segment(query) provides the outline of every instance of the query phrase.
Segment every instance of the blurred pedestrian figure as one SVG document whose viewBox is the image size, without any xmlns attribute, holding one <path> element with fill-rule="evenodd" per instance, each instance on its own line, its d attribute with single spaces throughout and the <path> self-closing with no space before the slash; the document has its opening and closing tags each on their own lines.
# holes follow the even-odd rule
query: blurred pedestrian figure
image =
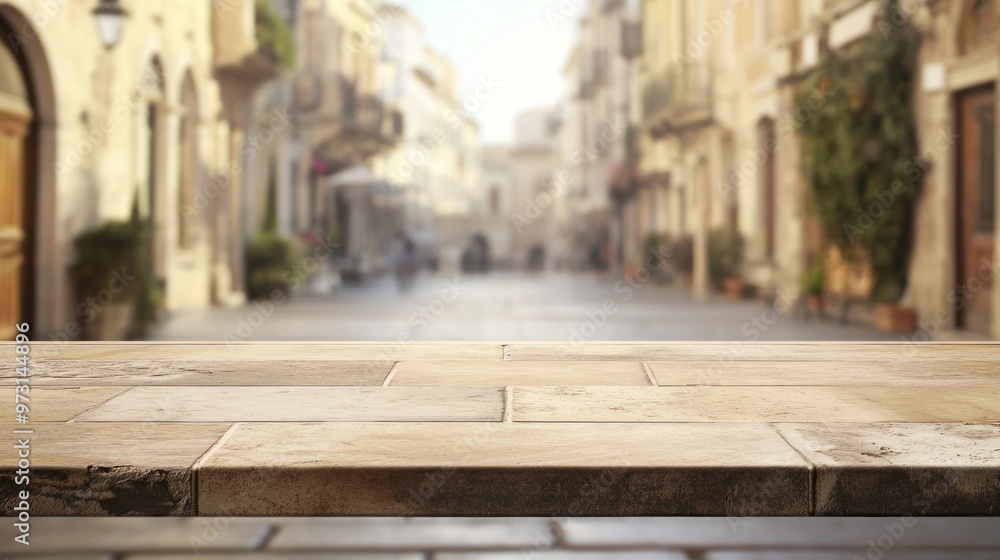
<svg viewBox="0 0 1000 560">
<path fill-rule="evenodd" d="M 396 278 L 397 284 L 401 292 L 406 292 L 413 286 L 418 269 L 418 263 L 416 247 L 414 243 L 410 237 L 401 232 L 396 234 L 390 249 L 389 260 Z"/>
</svg>

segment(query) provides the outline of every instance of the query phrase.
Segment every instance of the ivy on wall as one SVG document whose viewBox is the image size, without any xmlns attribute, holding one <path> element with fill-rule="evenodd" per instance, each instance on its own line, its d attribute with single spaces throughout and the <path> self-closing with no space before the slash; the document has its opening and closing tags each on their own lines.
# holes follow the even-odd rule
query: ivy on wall
<svg viewBox="0 0 1000 560">
<path fill-rule="evenodd" d="M 876 277 L 872 295 L 880 303 L 897 303 L 906 287 L 913 233 L 913 215 L 920 184 L 920 174 L 912 171 L 919 162 L 917 135 L 912 98 L 916 81 L 919 33 L 906 18 L 900 18 L 899 0 L 885 0 L 882 13 L 870 33 L 851 51 L 830 53 L 804 83 L 799 95 L 800 105 L 818 90 L 826 100 L 801 127 L 804 141 L 804 175 L 809 184 L 812 206 L 823 224 L 828 240 L 841 248 L 844 255 L 855 258 L 869 258 Z"/>
<path fill-rule="evenodd" d="M 285 70 L 291 70 L 295 67 L 296 57 L 296 49 L 293 31 L 289 25 L 272 7 L 270 0 L 255 0 L 255 19 L 257 39 L 263 49 Z"/>
</svg>

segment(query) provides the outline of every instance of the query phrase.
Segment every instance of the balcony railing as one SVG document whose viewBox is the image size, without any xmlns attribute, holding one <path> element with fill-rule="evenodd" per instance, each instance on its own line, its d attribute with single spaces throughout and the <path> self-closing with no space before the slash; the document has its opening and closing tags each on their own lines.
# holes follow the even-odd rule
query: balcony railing
<svg viewBox="0 0 1000 560">
<path fill-rule="evenodd" d="M 709 67 L 703 64 L 683 63 L 671 67 L 653 78 L 646 84 L 643 94 L 643 109 L 644 119 L 652 132 L 656 135 L 701 125 L 711 121 L 713 98 L 712 76 Z"/>
<path fill-rule="evenodd" d="M 272 10 L 268 0 L 212 0 L 212 19 L 214 66 L 221 74 L 230 74 L 249 82 L 263 82 L 278 76 L 282 70 L 290 68 L 294 63 L 295 58 L 293 32 L 287 23 Z"/>
<path fill-rule="evenodd" d="M 360 92 L 357 83 L 340 73 L 328 73 L 320 76 L 301 76 L 297 100 L 299 112 L 297 117 L 302 128 L 308 131 L 317 143 L 327 146 L 342 153 L 349 152 L 365 157 L 375 154 L 398 141 L 404 132 L 404 119 L 401 112 L 385 105 L 380 99 L 371 94 Z"/>
</svg>

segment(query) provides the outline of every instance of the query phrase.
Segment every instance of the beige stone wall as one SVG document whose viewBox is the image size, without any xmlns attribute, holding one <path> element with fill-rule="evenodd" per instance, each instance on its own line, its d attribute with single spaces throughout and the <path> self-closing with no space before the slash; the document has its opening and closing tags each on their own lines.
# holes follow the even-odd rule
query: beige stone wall
<svg viewBox="0 0 1000 560">
<path fill-rule="evenodd" d="M 54 0 L 3 0 L 0 5 L 5 22 L 17 30 L 24 50 L 32 54 L 41 99 L 51 106 L 43 108 L 42 163 L 54 169 L 43 169 L 39 181 L 39 262 L 38 327 L 57 335 L 80 318 L 73 312 L 66 269 L 73 259 L 72 240 L 81 231 L 107 220 L 127 218 L 136 190 L 147 192 L 145 125 L 148 104 L 152 99 L 161 108 L 157 185 L 162 254 L 161 272 L 168 280 L 167 309 L 202 307 L 209 305 L 209 271 L 206 217 L 200 212 L 198 242 L 180 251 L 178 237 L 181 209 L 178 203 L 180 146 L 178 140 L 181 86 L 186 75 L 191 74 L 197 92 L 199 157 L 204 177 L 221 167 L 227 155 L 219 140 L 220 91 L 213 77 L 210 4 L 199 0 L 144 0 L 123 3 L 129 14 L 120 43 L 110 51 L 101 44 L 89 3 Z M 159 60 L 164 80 L 163 96 L 159 100 L 149 73 L 153 60 Z"/>
</svg>

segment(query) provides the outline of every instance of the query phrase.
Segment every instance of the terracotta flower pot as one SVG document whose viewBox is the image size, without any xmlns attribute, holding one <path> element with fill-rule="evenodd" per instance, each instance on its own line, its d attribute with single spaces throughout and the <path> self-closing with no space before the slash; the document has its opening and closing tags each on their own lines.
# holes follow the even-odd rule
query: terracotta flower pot
<svg viewBox="0 0 1000 560">
<path fill-rule="evenodd" d="M 913 308 L 903 307 L 896 305 L 881 304 L 876 307 L 875 313 L 876 315 L 876 326 L 882 331 L 887 333 L 902 334 L 909 334 L 915 331 L 915 311 Z"/>
<path fill-rule="evenodd" d="M 740 300 L 744 299 L 746 288 L 744 281 L 738 278 L 728 278 L 723 280 L 724 288 L 728 298 L 735 300 Z"/>
</svg>

